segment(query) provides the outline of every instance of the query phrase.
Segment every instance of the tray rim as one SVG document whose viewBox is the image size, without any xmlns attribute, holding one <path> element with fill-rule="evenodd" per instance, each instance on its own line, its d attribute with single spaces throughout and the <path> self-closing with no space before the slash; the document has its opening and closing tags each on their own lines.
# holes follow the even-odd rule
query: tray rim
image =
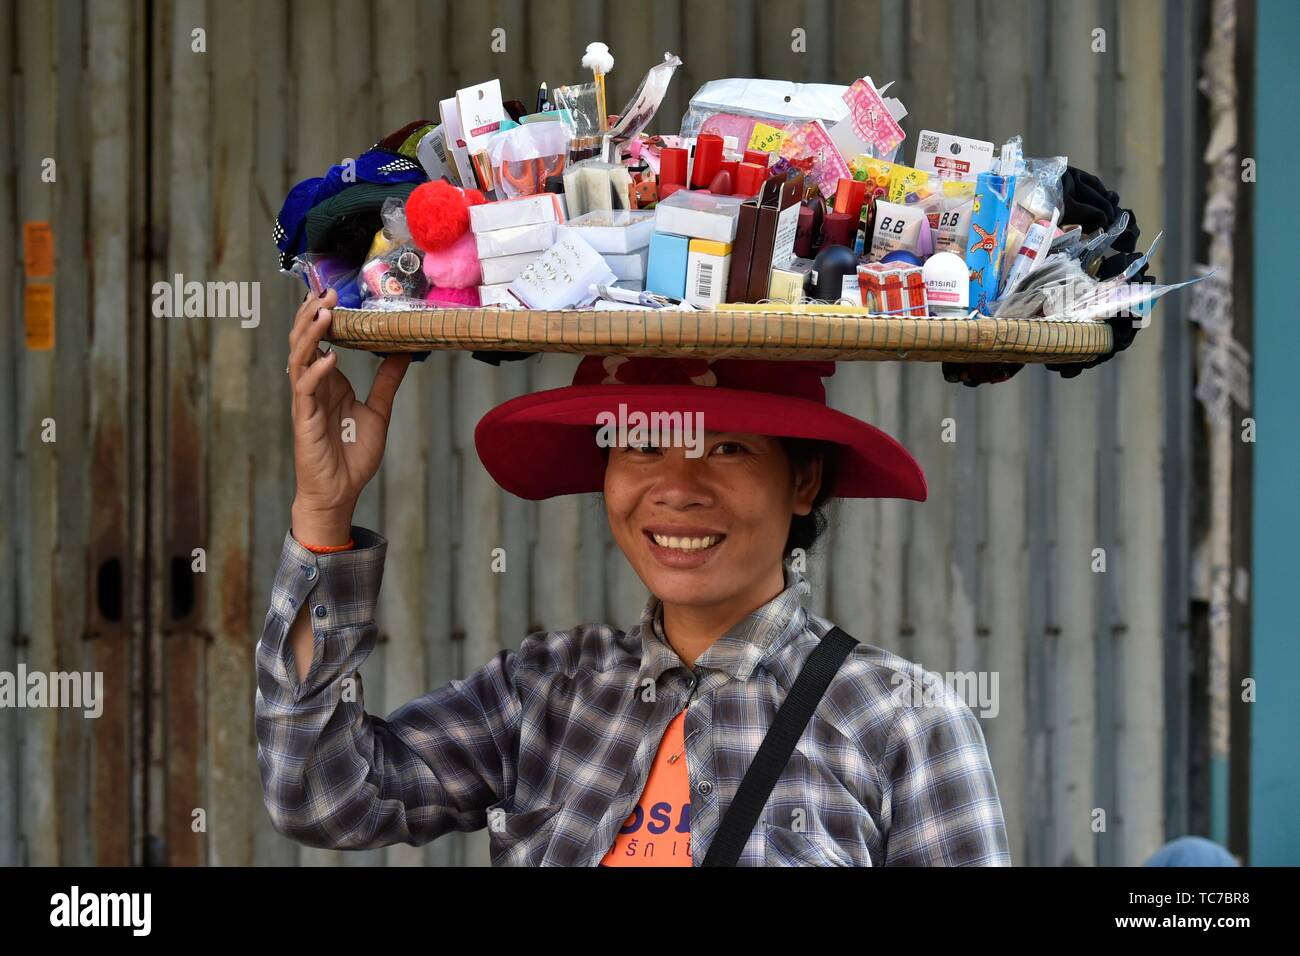
<svg viewBox="0 0 1300 956">
<path fill-rule="evenodd" d="M 584 354 L 671 355 L 779 360 L 922 361 L 1068 363 L 1091 361 L 1113 350 L 1113 331 L 1107 323 L 1037 319 L 881 317 L 834 311 L 736 310 L 659 311 L 621 310 L 530 310 L 487 307 L 392 310 L 336 307 L 328 340 L 340 347 L 375 352 L 471 351 L 490 350 Z M 738 339 L 737 324 L 743 326 L 744 341 Z"/>
</svg>

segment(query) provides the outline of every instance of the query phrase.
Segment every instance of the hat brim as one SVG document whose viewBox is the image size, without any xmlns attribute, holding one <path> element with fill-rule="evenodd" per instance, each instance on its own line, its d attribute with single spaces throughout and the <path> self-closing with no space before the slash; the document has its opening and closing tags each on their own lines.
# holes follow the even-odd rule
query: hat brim
<svg viewBox="0 0 1300 956">
<path fill-rule="evenodd" d="M 518 396 L 488 411 L 475 428 L 475 446 L 481 461 L 498 486 L 526 500 L 603 491 L 606 458 L 592 435 L 600 413 L 617 415 L 620 403 L 626 405 L 626 412 L 702 413 L 706 430 L 826 440 L 843 446 L 835 497 L 927 499 L 927 485 L 921 466 L 898 441 L 874 426 L 822 404 L 805 399 L 736 389 L 687 385 L 635 385 L 591 384 L 566 386 Z"/>
</svg>

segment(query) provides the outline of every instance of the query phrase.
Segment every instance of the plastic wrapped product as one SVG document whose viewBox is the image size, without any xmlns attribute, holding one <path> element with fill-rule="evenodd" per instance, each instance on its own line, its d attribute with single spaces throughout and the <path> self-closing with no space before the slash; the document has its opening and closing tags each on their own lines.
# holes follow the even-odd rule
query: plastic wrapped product
<svg viewBox="0 0 1300 956">
<path fill-rule="evenodd" d="M 878 200 L 876 207 L 873 234 L 868 258 L 872 261 L 879 261 L 892 252 L 903 250 L 921 256 L 926 252 L 922 232 L 929 233 L 929 225 L 925 210 L 919 205 L 902 205 Z"/>
<path fill-rule="evenodd" d="M 784 81 L 747 78 L 727 78 L 705 83 L 694 95 L 682 120 L 681 135 L 690 139 L 705 133 L 736 137 L 739 149 L 761 149 L 766 152 L 776 152 L 785 134 L 813 120 L 819 120 L 828 128 L 850 115 L 843 96 L 848 87 L 831 84 L 803 84 Z M 765 143 L 754 143 L 755 137 L 769 136 Z M 760 124 L 771 132 L 756 128 Z"/>
<path fill-rule="evenodd" d="M 935 252 L 951 252 L 965 260 L 973 208 L 973 196 L 954 196 L 935 194 L 921 204 L 926 213 L 933 237 Z"/>
</svg>

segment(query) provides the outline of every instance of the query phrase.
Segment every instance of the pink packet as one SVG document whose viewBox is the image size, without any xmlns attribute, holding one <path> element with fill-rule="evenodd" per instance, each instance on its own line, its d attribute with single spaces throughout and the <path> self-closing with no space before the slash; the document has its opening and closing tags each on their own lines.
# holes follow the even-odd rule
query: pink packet
<svg viewBox="0 0 1300 956">
<path fill-rule="evenodd" d="M 791 159 L 812 156 L 814 161 L 809 177 L 810 181 L 817 186 L 823 196 L 829 198 L 836 190 L 839 180 L 853 178 L 848 165 L 834 144 L 820 120 L 812 120 L 797 129 L 786 137 L 780 148 L 780 156 Z"/>
<path fill-rule="evenodd" d="M 905 133 L 891 114 L 869 76 L 855 81 L 842 96 L 849 108 L 854 129 L 862 139 L 874 145 L 879 155 L 889 155 L 905 138 Z"/>
</svg>

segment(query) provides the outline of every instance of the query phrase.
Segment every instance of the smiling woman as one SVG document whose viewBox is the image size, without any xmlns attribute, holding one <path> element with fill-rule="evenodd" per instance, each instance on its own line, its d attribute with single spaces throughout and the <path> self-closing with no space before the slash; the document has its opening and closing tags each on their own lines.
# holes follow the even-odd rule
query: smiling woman
<svg viewBox="0 0 1300 956">
<path fill-rule="evenodd" d="M 693 460 L 687 449 L 625 443 L 605 450 L 604 500 L 612 534 L 629 562 L 650 591 L 664 600 L 674 649 L 688 666 L 733 622 L 784 588 L 782 557 L 806 553 L 827 523 L 820 509 L 833 494 L 837 445 L 823 441 L 705 430 L 702 455 Z M 710 617 L 678 611 L 682 604 L 711 607 Z"/>
<path fill-rule="evenodd" d="M 612 535 L 650 594 L 638 624 L 628 631 L 597 623 L 534 632 L 469 675 L 414 699 L 383 720 L 366 713 L 354 675 L 378 639 L 375 617 L 386 539 L 350 523 L 357 496 L 379 464 L 394 394 L 407 366 L 398 358 L 384 361 L 367 402 L 359 403 L 333 358 L 317 351 L 333 299 L 305 302 L 290 336 L 298 492 L 258 653 L 257 735 L 265 801 L 277 830 L 310 845 L 340 848 L 425 843 L 449 831 L 488 828 L 493 865 L 680 866 L 1007 865 L 1009 858 L 1002 814 L 979 723 L 957 691 L 888 651 L 862 645 L 803 606 L 811 590 L 801 557 L 827 525 L 822 509 L 834 498 L 890 497 L 925 500 L 925 478 L 911 454 L 883 431 L 826 406 L 823 379 L 836 371 L 832 362 L 585 357 L 569 386 L 518 397 L 486 413 L 474 433 L 479 458 L 499 486 L 525 499 L 602 493 Z M 694 444 L 602 439 L 597 424 L 614 411 L 703 422 Z M 356 441 L 342 444 L 336 419 L 346 414 L 357 422 Z M 938 693 L 910 693 L 918 681 Z"/>
<path fill-rule="evenodd" d="M 808 514 L 791 514 L 790 526 L 783 552 L 787 555 L 797 551 L 808 554 L 830 524 L 830 513 L 835 502 L 834 491 L 838 470 L 839 446 L 833 442 L 811 439 L 777 437 L 778 441 L 790 463 L 793 474 L 797 474 L 811 466 L 813 461 L 820 458 L 822 462 L 821 482 Z M 748 439 L 766 440 L 764 436 L 752 436 Z M 608 446 L 603 451 L 608 462 Z M 602 429 L 598 428 L 594 430 L 599 437 Z"/>
</svg>

